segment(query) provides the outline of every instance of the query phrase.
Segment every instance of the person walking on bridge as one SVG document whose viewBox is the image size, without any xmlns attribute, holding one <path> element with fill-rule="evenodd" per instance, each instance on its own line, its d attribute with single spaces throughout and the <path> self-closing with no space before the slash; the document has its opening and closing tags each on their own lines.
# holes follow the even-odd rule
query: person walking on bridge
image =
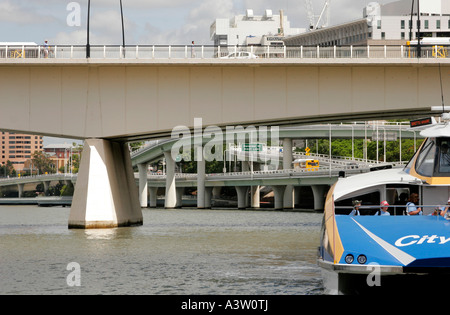
<svg viewBox="0 0 450 315">
<path fill-rule="evenodd" d="M 44 47 L 44 58 L 48 58 L 49 54 L 49 49 L 48 40 L 45 40 Z"/>
<path fill-rule="evenodd" d="M 195 45 L 194 41 L 192 41 L 191 44 L 191 58 L 196 58 Z"/>
</svg>

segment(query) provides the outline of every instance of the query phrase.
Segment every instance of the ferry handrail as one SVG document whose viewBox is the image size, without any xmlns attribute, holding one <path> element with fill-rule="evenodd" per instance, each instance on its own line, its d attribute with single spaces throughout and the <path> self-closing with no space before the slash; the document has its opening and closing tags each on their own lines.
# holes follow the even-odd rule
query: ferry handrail
<svg viewBox="0 0 450 315">
<path fill-rule="evenodd" d="M 424 207 L 429 208 L 434 207 L 432 208 L 441 207 L 450 207 L 448 204 L 415 204 L 414 206 L 419 208 Z M 381 205 L 373 204 L 375 205 L 362 205 L 358 208 L 361 210 L 368 210 L 381 207 Z M 348 206 L 335 206 L 335 209 L 344 209 L 353 208 L 352 204 Z M 385 206 L 384 207 L 392 208 L 390 207 L 407 207 L 407 205 L 405 204 L 400 204 L 402 205 L 396 204 L 393 205 Z"/>
<path fill-rule="evenodd" d="M 450 206 L 447 204 L 418 204 L 414 207 L 421 208 L 423 212 L 425 210 L 423 209 L 431 210 L 429 209 L 433 210 L 439 208 L 440 210 L 443 208 L 449 207 L 449 212 L 450 210 Z M 381 205 L 377 205 L 375 204 L 373 205 L 361 205 L 358 209 L 361 211 L 368 211 L 379 210 L 381 209 Z M 405 204 L 397 205 L 399 204 L 393 204 L 395 205 L 384 206 L 390 209 L 391 209 L 395 210 L 399 208 L 403 209 L 405 211 L 408 206 Z M 351 205 L 347 206 L 334 206 L 335 211 L 336 213 L 336 209 L 340 209 L 352 211 L 355 207 Z M 395 211 L 394 212 L 393 216 L 397 215 Z M 448 215 L 450 216 L 450 212 Z"/>
</svg>

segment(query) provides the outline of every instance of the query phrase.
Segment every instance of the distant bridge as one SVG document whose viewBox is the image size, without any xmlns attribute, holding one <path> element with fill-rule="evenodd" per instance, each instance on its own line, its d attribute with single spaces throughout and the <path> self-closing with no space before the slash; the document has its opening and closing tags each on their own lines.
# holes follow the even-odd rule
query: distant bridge
<svg viewBox="0 0 450 315">
<path fill-rule="evenodd" d="M 273 155 L 282 162 L 284 169 L 251 171 L 249 161 L 252 160 L 256 163 L 265 163 L 267 153 L 261 152 L 253 158 L 242 156 L 243 152 L 236 150 L 230 150 L 229 155 L 239 156 L 238 161 L 242 161 L 243 172 L 227 172 L 225 167 L 223 173 L 204 174 L 204 180 L 199 179 L 199 174 L 177 174 L 170 168 L 175 166 L 168 162 L 168 174 L 147 174 L 147 164 L 169 157 L 172 147 L 180 139 L 166 139 L 131 153 L 132 166 L 138 166 L 139 172 L 134 174 L 135 181 L 139 188 L 141 207 L 156 207 L 157 197 L 157 188 L 165 188 L 174 185 L 175 189 L 166 191 L 166 207 L 180 207 L 183 189 L 187 187 L 196 187 L 204 201 L 197 199 L 197 207 L 211 207 L 211 194 L 213 189 L 234 186 L 238 194 L 238 207 L 243 208 L 251 206 L 259 208 L 259 199 L 256 195 L 259 191 L 259 187 L 268 186 L 272 188 L 276 197 L 274 207 L 278 209 L 290 208 L 299 203 L 297 187 L 306 186 L 312 187 L 314 196 L 314 209 L 321 209 L 323 205 L 323 195 L 327 188 L 335 182 L 339 176 L 349 176 L 382 168 L 401 167 L 402 163 L 389 163 L 344 157 L 330 157 L 326 155 L 319 155 L 312 153 L 309 157 L 299 152 L 292 155 L 277 152 L 268 155 Z M 318 139 L 325 138 L 352 139 L 363 138 L 383 141 L 385 139 L 417 139 L 421 137 L 416 131 L 410 129 L 408 125 L 396 123 L 376 123 L 364 124 L 355 123 L 351 124 L 327 125 L 318 125 L 284 128 L 279 129 L 278 135 L 283 141 L 287 148 L 292 147 L 292 139 Z M 76 184 L 78 175 L 74 174 L 49 174 L 51 175 L 27 176 L 0 179 L 0 186 L 17 186 L 19 198 L 23 196 L 24 188 L 27 184 L 43 183 L 47 192 L 50 182 L 63 181 L 67 184 L 71 183 Z M 321 165 L 318 170 L 313 171 L 305 169 L 292 169 L 292 158 L 309 158 L 318 159 Z M 248 199 L 249 191 L 253 191 L 252 200 Z M 280 188 L 283 193 L 287 190 L 292 192 L 285 195 L 281 195 Z M 192 143 L 194 138 L 183 140 Z M 0 200 L 0 202 L 16 202 L 9 200 Z M 202 137 L 202 143 L 210 140 Z M 42 202 L 42 199 L 37 199 L 33 202 Z M 64 200 L 62 204 L 67 204 L 69 200 Z M 58 201 L 45 201 L 50 204 Z"/>
</svg>

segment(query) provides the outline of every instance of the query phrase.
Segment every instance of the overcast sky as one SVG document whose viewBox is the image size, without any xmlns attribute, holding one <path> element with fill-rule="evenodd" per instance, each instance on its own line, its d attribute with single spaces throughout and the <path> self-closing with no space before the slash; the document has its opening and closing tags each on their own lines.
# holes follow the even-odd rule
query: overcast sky
<svg viewBox="0 0 450 315">
<path fill-rule="evenodd" d="M 244 14 L 246 9 L 253 9 L 255 15 L 262 15 L 265 9 L 271 9 L 275 15 L 282 9 L 293 27 L 304 28 L 308 26 L 305 1 L 279 0 L 122 0 L 125 19 L 126 44 L 188 44 L 193 40 L 198 44 L 212 45 L 209 34 L 210 26 L 216 18 L 230 18 L 238 14 Z M 35 42 L 41 44 L 47 38 L 51 44 L 79 44 L 83 46 L 86 42 L 87 0 L 78 1 L 62 0 L 0 0 L 0 27 L 1 41 Z M 120 12 L 120 0 L 91 0 L 91 45 L 98 44 L 122 44 Z M 371 1 L 361 0 L 332 0 L 331 7 L 331 24 L 337 24 L 361 18 L 363 8 Z M 75 11 L 68 11 L 67 7 L 72 1 L 80 6 L 80 26 L 68 26 L 67 17 Z M 319 14 L 325 1 L 321 0 L 313 0 L 315 13 Z M 378 3 L 387 3 L 392 1 L 382 0 Z"/>
</svg>

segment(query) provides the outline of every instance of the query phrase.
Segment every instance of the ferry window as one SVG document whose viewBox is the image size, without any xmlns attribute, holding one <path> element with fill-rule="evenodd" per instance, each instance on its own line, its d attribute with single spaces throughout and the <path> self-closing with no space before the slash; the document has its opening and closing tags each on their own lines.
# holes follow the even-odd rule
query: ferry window
<svg viewBox="0 0 450 315">
<path fill-rule="evenodd" d="M 441 173 L 450 173 L 450 138 L 442 138 L 440 139 L 439 140 L 439 157 L 438 172 Z"/>
<path fill-rule="evenodd" d="M 347 215 L 351 212 L 353 208 L 353 204 L 352 203 L 354 199 L 363 201 L 360 208 L 361 215 L 372 215 L 376 213 L 379 209 L 379 205 L 381 201 L 380 198 L 380 193 L 378 190 L 370 193 L 363 194 L 355 197 L 337 201 L 335 203 L 335 214 Z"/>
<path fill-rule="evenodd" d="M 419 154 L 416 164 L 416 170 L 418 174 L 425 176 L 431 177 L 433 174 L 434 164 L 436 149 L 435 140 L 430 138 L 424 146 Z"/>
</svg>

